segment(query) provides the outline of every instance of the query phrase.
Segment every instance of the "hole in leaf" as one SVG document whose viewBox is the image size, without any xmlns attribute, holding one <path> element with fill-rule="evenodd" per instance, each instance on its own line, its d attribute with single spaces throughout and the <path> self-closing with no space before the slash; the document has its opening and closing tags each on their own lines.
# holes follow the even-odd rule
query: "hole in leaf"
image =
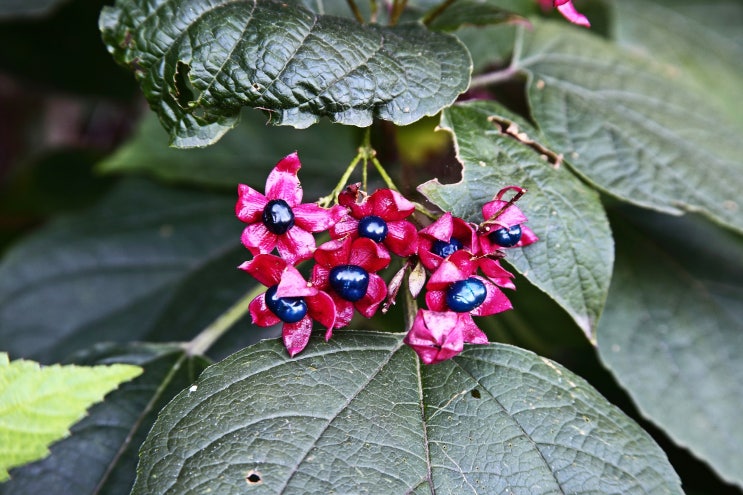
<svg viewBox="0 0 743 495">
<path fill-rule="evenodd" d="M 262 478 L 259 472 L 254 470 L 248 473 L 245 478 L 246 482 L 250 485 L 257 485 L 261 483 L 262 483 Z"/>
<path fill-rule="evenodd" d="M 481 398 L 481 394 L 478 389 L 473 389 L 471 392 L 471 396 L 476 399 L 480 399 Z"/>
<path fill-rule="evenodd" d="M 175 92 L 175 96 L 178 103 L 182 108 L 187 109 L 198 99 L 198 93 L 192 84 L 188 75 L 191 69 L 190 65 L 181 61 L 178 61 L 176 67 L 176 72 L 174 78 Z"/>
</svg>

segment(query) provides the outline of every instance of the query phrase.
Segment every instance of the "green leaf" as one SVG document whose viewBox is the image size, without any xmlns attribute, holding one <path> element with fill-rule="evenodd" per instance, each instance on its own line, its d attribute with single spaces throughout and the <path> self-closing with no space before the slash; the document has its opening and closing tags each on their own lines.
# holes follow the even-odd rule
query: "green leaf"
<svg viewBox="0 0 743 495">
<path fill-rule="evenodd" d="M 464 25 L 479 26 L 484 26 L 496 24 L 520 22 L 527 23 L 526 19 L 522 16 L 534 11 L 535 5 L 533 1 L 517 1 L 505 2 L 501 0 L 459 0 L 452 3 L 442 12 L 434 16 L 428 26 L 432 29 L 449 31 L 455 30 Z M 432 16 L 444 2 L 436 2 L 436 4 L 424 17 Z"/>
<path fill-rule="evenodd" d="M 458 158 L 464 167 L 462 182 L 443 186 L 436 180 L 430 181 L 419 188 L 429 199 L 443 209 L 477 223 L 482 222 L 481 207 L 504 186 L 517 185 L 527 188 L 529 192 L 518 203 L 529 219 L 529 227 L 540 237 L 540 241 L 525 248 L 508 250 L 506 260 L 534 284 L 558 302 L 593 342 L 595 326 L 602 309 L 608 289 L 613 260 L 613 242 L 607 219 L 597 194 L 563 166 L 553 166 L 539 152 L 505 133 L 506 121 L 517 123 L 521 132 L 525 133 L 533 140 L 539 137 L 537 131 L 501 106 L 491 101 L 456 105 L 444 111 L 441 126 L 453 134 Z"/>
<path fill-rule="evenodd" d="M 361 25 L 347 18 L 317 15 L 298 5 L 271 0 L 241 2 L 197 0 L 120 1 L 116 7 L 103 9 L 100 25 L 104 40 L 118 62 L 134 71 L 150 104 L 170 133 L 172 144 L 179 147 L 194 147 L 212 144 L 237 123 L 241 107 L 248 106 L 269 112 L 272 124 L 307 127 L 323 116 L 344 125 L 369 126 L 375 117 L 400 125 L 409 124 L 450 104 L 468 85 L 472 65 L 466 49 L 454 36 L 430 32 L 419 24 L 406 24 L 388 28 L 375 25 Z"/>
<path fill-rule="evenodd" d="M 617 263 L 605 310 L 598 327 L 598 348 L 602 359 L 629 393 L 642 413 L 663 428 L 669 436 L 707 462 L 725 479 L 742 487 L 743 439 L 740 416 L 743 404 L 740 386 L 743 381 L 743 365 L 739 357 L 743 351 L 743 314 L 739 309 L 743 293 L 743 238 L 690 219 L 649 218 L 644 214 L 631 217 L 633 223 L 642 218 L 640 229 L 618 216 L 612 219 L 612 226 L 617 235 Z"/>
<path fill-rule="evenodd" d="M 134 340 L 169 341 L 187 340 L 205 327 L 250 289 L 254 282 L 236 267 L 250 255 L 239 242 L 243 224 L 234 218 L 235 196 L 163 188 L 144 181 L 129 181 L 121 184 L 97 206 L 83 213 L 61 217 L 14 246 L 0 264 L 0 340 L 9 353 L 45 362 L 61 361 L 74 352 L 100 341 L 124 342 Z M 243 324 L 244 345 L 265 335 Z"/>
<path fill-rule="evenodd" d="M 674 214 L 697 211 L 728 227 L 743 232 L 743 221 L 739 193 L 743 188 L 740 157 L 743 151 L 738 133 L 733 132 L 723 116 L 715 112 L 680 74 L 651 60 L 617 47 L 595 36 L 563 26 L 547 23 L 538 25 L 532 32 L 523 31 L 522 48 L 513 65 L 529 74 L 528 96 L 533 116 L 547 140 L 545 144 L 563 155 L 571 166 L 594 185 L 621 199 L 643 207 Z"/>
<path fill-rule="evenodd" d="M 454 360 L 422 368 L 416 355 L 402 344 L 402 335 L 359 331 L 341 331 L 327 344 L 316 337 L 298 358 L 290 359 L 278 341 L 268 341 L 252 346 L 207 369 L 192 388 L 179 394 L 162 412 L 143 446 L 133 495 L 157 493 L 302 493 L 464 493 L 483 490 L 494 493 L 681 493 L 679 483 L 663 452 L 641 428 L 597 393 L 589 384 L 558 364 L 521 349 L 504 345 L 470 346 Z"/>
<path fill-rule="evenodd" d="M 74 361 L 85 365 L 119 363 L 136 364 L 144 369 L 143 374 L 107 396 L 105 401 L 92 407 L 86 417 L 71 428 L 71 436 L 51 446 L 51 454 L 43 460 L 13 470 L 9 481 L 0 485 L 0 494 L 46 495 L 51 493 L 84 495 L 121 494 L 129 492 L 134 482 L 139 448 L 160 410 L 180 391 L 190 386 L 207 364 L 204 359 L 186 355 L 180 346 L 168 344 L 136 344 L 122 345 L 100 345 L 76 355 Z"/>
<path fill-rule="evenodd" d="M 33 361 L 17 360 L 10 362 L 7 353 L 0 353 L 0 449 L 0 482 L 8 479 L 8 469 L 43 457 L 48 454 L 48 445 L 68 435 L 70 426 L 84 416 L 86 410 L 93 404 L 102 400 L 105 395 L 120 384 L 141 374 L 142 368 L 135 366 L 118 364 L 107 366 L 84 367 L 71 365 L 65 366 L 56 365 L 43 367 Z"/>
<path fill-rule="evenodd" d="M 99 164 L 99 171 L 118 173 L 146 173 L 165 180 L 226 187 L 232 192 L 238 183 L 250 183 L 259 190 L 263 190 L 262 181 L 281 157 L 298 150 L 303 166 L 301 174 L 305 197 L 321 197 L 332 189 L 347 165 L 356 156 L 358 139 L 354 140 L 352 128 L 334 126 L 324 121 L 306 130 L 266 127 L 258 111 L 244 111 L 238 127 L 213 146 L 205 149 L 181 150 L 167 147 L 167 134 L 158 122 L 154 113 L 150 112 L 142 120 L 133 137 L 110 156 Z"/>
<path fill-rule="evenodd" d="M 671 65 L 673 69 L 679 71 L 709 99 L 714 100 L 720 110 L 727 113 L 727 117 L 737 123 L 739 129 L 743 130 L 743 104 L 740 97 L 740 89 L 743 85 L 743 45 L 736 43 L 734 37 L 718 28 L 733 19 L 743 20 L 743 5 L 739 2 L 696 2 L 704 5 L 705 10 L 709 8 L 711 3 L 724 10 L 715 15 L 713 25 L 706 25 L 684 13 L 677 0 L 672 2 L 654 2 L 631 0 L 624 0 L 613 3 L 616 10 L 616 24 L 615 37 L 619 43 Z M 740 32 L 740 24 L 736 24 L 736 31 Z"/>
</svg>

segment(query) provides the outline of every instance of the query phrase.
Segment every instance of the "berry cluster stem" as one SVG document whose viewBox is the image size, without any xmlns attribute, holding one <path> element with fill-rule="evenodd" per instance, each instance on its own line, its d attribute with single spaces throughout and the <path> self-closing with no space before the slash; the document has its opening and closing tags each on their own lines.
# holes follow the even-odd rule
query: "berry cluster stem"
<svg viewBox="0 0 743 495">
<path fill-rule="evenodd" d="M 257 285 L 232 305 L 228 310 L 223 313 L 190 341 L 183 344 L 186 354 L 192 356 L 205 354 L 212 346 L 221 337 L 243 316 L 249 311 L 249 303 L 267 288 Z"/>
</svg>

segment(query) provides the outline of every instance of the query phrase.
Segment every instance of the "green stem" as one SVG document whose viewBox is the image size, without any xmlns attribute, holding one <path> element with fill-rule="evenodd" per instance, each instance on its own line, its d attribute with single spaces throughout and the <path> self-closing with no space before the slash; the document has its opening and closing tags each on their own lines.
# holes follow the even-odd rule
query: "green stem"
<svg viewBox="0 0 743 495">
<path fill-rule="evenodd" d="M 388 187 L 393 190 L 399 192 L 399 190 L 393 181 L 379 161 L 375 156 L 371 156 L 370 158 L 376 169 L 380 175 L 387 186 Z"/>
<path fill-rule="evenodd" d="M 262 293 L 266 288 L 260 285 L 258 285 L 242 297 L 225 312 L 204 329 L 189 342 L 184 344 L 184 350 L 189 356 L 202 355 L 238 321 L 243 316 L 249 311 L 249 302 Z"/>
<path fill-rule="evenodd" d="M 334 203 L 337 203 L 339 194 L 347 184 L 349 178 L 355 169 L 360 160 L 363 158 L 363 154 L 360 149 L 359 152 L 351 162 L 335 187 L 330 194 L 319 199 L 317 202 L 320 206 L 327 207 Z"/>
<path fill-rule="evenodd" d="M 377 22 L 378 14 L 378 4 L 377 0 L 370 0 L 371 15 L 370 16 L 370 23 L 375 23 Z"/>
<path fill-rule="evenodd" d="M 409 331 L 412 327 L 414 321 L 418 311 L 417 301 L 412 295 L 410 291 L 409 281 L 410 271 L 408 271 L 408 274 L 402 288 L 400 288 L 404 291 L 405 297 L 404 303 L 405 305 L 405 320 L 404 322 L 406 331 Z"/>
</svg>

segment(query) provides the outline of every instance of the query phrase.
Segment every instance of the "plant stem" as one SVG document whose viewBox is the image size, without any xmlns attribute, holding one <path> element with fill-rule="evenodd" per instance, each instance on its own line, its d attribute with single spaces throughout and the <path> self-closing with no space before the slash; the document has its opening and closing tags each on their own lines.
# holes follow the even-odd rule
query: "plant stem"
<svg viewBox="0 0 743 495">
<path fill-rule="evenodd" d="M 366 23 L 358 7 L 355 2 L 355 0 L 347 0 L 348 5 L 357 21 L 361 24 L 362 24 Z"/>
<path fill-rule="evenodd" d="M 511 79 L 513 75 L 517 72 L 513 67 L 509 66 L 510 67 L 496 71 L 475 76 L 471 80 L 469 89 L 473 89 L 487 86 L 493 84 Z"/>
<path fill-rule="evenodd" d="M 387 186 L 388 187 L 393 190 L 399 192 L 399 190 L 393 181 L 379 161 L 375 156 L 370 156 L 371 160 L 375 167 L 378 172 Z"/>
<path fill-rule="evenodd" d="M 411 329 L 418 311 L 417 301 L 412 295 L 410 291 L 409 282 L 410 270 L 405 278 L 404 286 L 402 289 L 405 295 L 404 303 L 405 305 L 404 315 L 405 321 L 404 321 L 406 332 Z"/>
<path fill-rule="evenodd" d="M 437 8 L 429 12 L 422 20 L 424 25 L 429 26 L 432 21 L 446 10 L 450 6 L 457 0 L 446 0 L 438 5 Z"/>
<path fill-rule="evenodd" d="M 396 25 L 407 4 L 407 0 L 394 0 L 393 3 L 392 12 L 391 10 L 389 25 L 392 26 Z"/>
<path fill-rule="evenodd" d="M 233 324 L 248 312 L 250 301 L 267 289 L 259 284 L 247 293 L 190 341 L 184 344 L 184 350 L 189 356 L 202 355 L 221 337 L 231 328 Z"/>
</svg>

